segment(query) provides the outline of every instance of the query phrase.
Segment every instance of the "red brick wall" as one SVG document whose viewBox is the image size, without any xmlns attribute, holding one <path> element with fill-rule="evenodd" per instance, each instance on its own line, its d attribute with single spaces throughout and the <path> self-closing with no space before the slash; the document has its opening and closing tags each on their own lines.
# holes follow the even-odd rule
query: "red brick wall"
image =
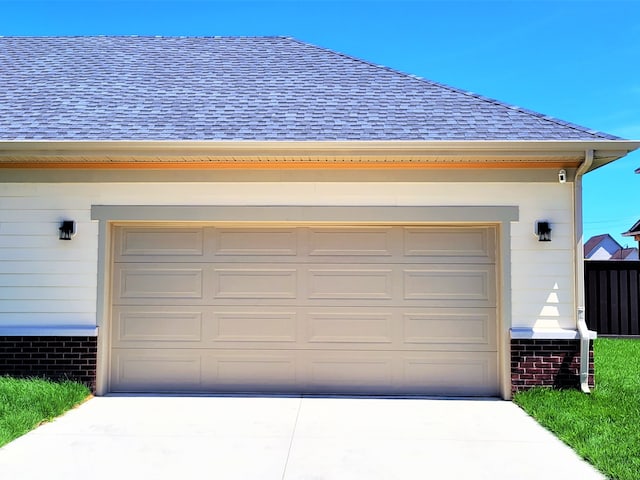
<svg viewBox="0 0 640 480">
<path fill-rule="evenodd" d="M 9 375 L 17 377 L 41 377 L 55 380 L 68 379 L 84 383 L 95 393 L 97 356 L 97 337 L 17 336 L 0 336 L 0 375 Z"/>
<path fill-rule="evenodd" d="M 538 386 L 558 388 L 579 388 L 580 341 L 578 340 L 511 339 L 511 369 L 512 391 L 516 392 Z M 591 341 L 589 367 L 589 385 L 594 386 L 593 345 Z"/>
</svg>

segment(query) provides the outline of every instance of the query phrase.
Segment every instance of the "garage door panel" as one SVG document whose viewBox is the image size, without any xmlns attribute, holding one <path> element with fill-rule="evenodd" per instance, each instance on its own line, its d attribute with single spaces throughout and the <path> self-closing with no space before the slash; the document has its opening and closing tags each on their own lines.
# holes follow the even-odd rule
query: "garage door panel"
<svg viewBox="0 0 640 480">
<path fill-rule="evenodd" d="M 298 321 L 298 314 L 294 311 L 266 311 L 263 307 L 250 311 L 245 311 L 234 309 L 227 311 L 219 311 L 214 308 L 213 315 L 212 335 L 210 341 L 218 343 L 239 342 L 248 342 L 291 343 L 297 341 Z"/>
<path fill-rule="evenodd" d="M 389 300 L 393 298 L 392 282 L 393 270 L 389 269 L 357 268 L 350 267 L 346 268 L 312 268 L 307 272 L 308 284 L 308 299 L 342 299 L 357 300 L 372 299 Z"/>
<path fill-rule="evenodd" d="M 417 393 L 430 394 L 461 395 L 496 395 L 498 391 L 497 378 L 497 361 L 494 353 L 462 352 L 426 352 L 418 354 L 407 354 L 404 361 L 404 374 L 403 383 L 410 385 L 419 385 Z"/>
<path fill-rule="evenodd" d="M 169 298 L 178 299 L 202 299 L 203 293 L 203 269 L 199 267 L 175 265 L 160 267 L 151 267 L 147 264 L 126 264 L 114 266 L 114 290 L 116 295 L 115 304 L 132 299 L 140 300 L 151 299 L 165 299 Z"/>
<path fill-rule="evenodd" d="M 436 300 L 442 302 L 474 302 L 474 306 L 495 306 L 495 277 L 493 269 L 483 265 L 470 265 L 468 266 L 432 266 L 404 270 L 404 299 L 409 300 Z"/>
<path fill-rule="evenodd" d="M 214 356 L 205 354 L 206 376 L 204 382 L 219 388 L 230 387 L 246 387 L 250 390 L 261 391 L 260 384 L 281 387 L 293 387 L 298 383 L 296 379 L 296 353 L 291 351 L 252 350 L 254 351 L 220 351 Z M 256 382 L 256 378 L 260 378 L 261 382 Z"/>
<path fill-rule="evenodd" d="M 204 252 L 204 232 L 202 228 L 184 228 L 180 229 L 160 228 L 128 228 L 119 230 L 119 239 L 117 243 L 116 260 L 141 261 L 131 257 L 179 256 L 201 257 Z"/>
<path fill-rule="evenodd" d="M 497 333 L 495 327 L 495 309 L 486 308 L 460 309 L 431 309 L 427 311 L 419 310 L 403 313 L 404 341 L 410 349 L 410 344 L 426 345 L 435 344 L 441 344 L 448 345 L 450 349 L 452 344 L 463 344 L 464 349 L 470 345 L 485 346 L 493 350 L 497 350 Z"/>
<path fill-rule="evenodd" d="M 350 391 L 355 392 L 379 389 L 383 386 L 389 387 L 393 385 L 394 369 L 394 356 L 389 352 L 343 352 L 329 351 L 317 352 L 313 351 L 308 353 L 306 360 L 308 371 L 305 377 L 308 390 L 312 392 L 322 391 L 331 388 L 337 392 Z"/>
<path fill-rule="evenodd" d="M 187 311 L 183 309 L 159 310 L 145 308 L 141 310 L 122 309 L 115 307 L 113 314 L 113 340 L 115 346 L 132 345 L 145 345 L 170 342 L 202 342 L 203 314 L 200 310 Z"/>
<path fill-rule="evenodd" d="M 295 256 L 298 252 L 298 232 L 294 229 L 261 229 L 230 228 L 226 229 L 214 229 L 214 242 L 213 253 L 217 256 L 265 256 L 269 257 L 274 256 Z"/>
<path fill-rule="evenodd" d="M 305 314 L 306 332 L 306 343 L 320 343 L 328 345 L 337 343 L 364 344 L 394 344 L 394 316 L 392 312 L 379 312 L 363 313 L 358 308 L 357 313 L 353 311 L 324 312 L 312 311 Z"/>
<path fill-rule="evenodd" d="M 408 309 L 399 307 L 369 308 L 367 312 L 361 307 L 307 307 L 288 310 L 266 306 L 252 307 L 164 307 L 120 306 L 113 309 L 113 343 L 114 347 L 139 348 L 184 348 L 186 343 L 192 348 L 227 350 L 277 349 L 294 350 L 377 350 L 384 351 L 421 350 L 496 351 L 495 309 Z"/>
<path fill-rule="evenodd" d="M 248 352 L 220 351 L 213 355 L 206 351 L 179 350 L 175 351 L 145 350 L 135 353 L 116 349 L 113 353 L 113 372 L 112 391 L 133 392 L 157 391 L 192 392 L 200 391 L 219 392 L 231 391 L 246 392 L 355 393 L 375 393 L 454 395 L 496 395 L 498 391 L 495 355 L 488 352 L 485 356 L 463 352 L 408 352 L 399 358 L 391 353 L 377 352 L 275 352 L 267 350 L 256 350 Z"/>
<path fill-rule="evenodd" d="M 213 273 L 214 277 L 214 299 L 296 299 L 298 294 L 297 269 L 291 268 L 274 268 L 231 267 L 227 268 L 216 268 Z"/>
<path fill-rule="evenodd" d="M 334 256 L 364 256 L 389 257 L 394 255 L 393 229 L 388 228 L 315 228 L 309 229 L 308 236 L 309 255 L 313 257 Z"/>
<path fill-rule="evenodd" d="M 432 257 L 441 259 L 445 258 L 449 261 L 453 259 L 462 260 L 466 262 L 495 262 L 495 229 L 490 227 L 409 227 L 404 229 L 404 255 L 411 257 Z"/>
<path fill-rule="evenodd" d="M 201 388 L 201 356 L 198 351 L 182 350 L 178 351 L 162 349 L 148 350 L 132 350 L 112 349 L 112 374 L 111 391 L 133 392 L 142 391 L 196 391 Z"/>
</svg>

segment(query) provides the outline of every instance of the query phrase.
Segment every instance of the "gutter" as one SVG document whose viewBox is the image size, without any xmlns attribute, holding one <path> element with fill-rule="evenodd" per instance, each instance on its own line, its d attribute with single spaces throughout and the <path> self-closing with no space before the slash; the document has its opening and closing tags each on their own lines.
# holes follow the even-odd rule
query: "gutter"
<svg viewBox="0 0 640 480">
<path fill-rule="evenodd" d="M 470 156 L 485 159 L 489 157 L 547 162 L 551 161 L 562 162 L 563 168 L 578 165 L 583 159 L 585 150 L 593 150 L 593 161 L 589 169 L 594 169 L 622 157 L 640 147 L 640 141 L 616 140 L 569 141 L 565 140 L 416 140 L 360 141 L 356 140 L 296 141 L 156 140 L 0 140 L 0 165 L 7 167 L 14 163 L 32 164 L 36 165 L 63 158 L 86 163 L 92 158 L 107 162 L 128 161 L 132 158 L 166 160 L 172 157 L 178 157 L 182 166 L 198 157 L 217 158 L 240 158 L 257 163 L 264 157 L 282 157 L 298 159 L 317 156 L 363 158 L 369 161 L 390 162 L 393 158 L 411 156 L 433 161 L 448 159 L 454 161 Z"/>
<path fill-rule="evenodd" d="M 596 338 L 596 332 L 589 330 L 586 323 L 585 317 L 584 270 L 583 240 L 582 213 L 582 176 L 589 171 L 592 166 L 594 159 L 594 150 L 586 150 L 584 160 L 577 169 L 574 182 L 574 234 L 575 256 L 575 302 L 577 318 L 577 324 L 578 334 L 580 341 L 580 365 L 579 369 L 580 387 L 583 392 L 589 394 L 590 390 L 588 382 L 589 378 L 589 341 Z"/>
</svg>

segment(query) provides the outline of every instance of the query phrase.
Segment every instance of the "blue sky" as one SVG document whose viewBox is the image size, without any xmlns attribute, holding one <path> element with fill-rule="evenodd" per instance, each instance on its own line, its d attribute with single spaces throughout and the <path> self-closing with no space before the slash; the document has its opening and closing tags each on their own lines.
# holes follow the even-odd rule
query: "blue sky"
<svg viewBox="0 0 640 480">
<path fill-rule="evenodd" d="M 132 1 L 74 0 L 68 1 L 0 0 L 0 35 L 285 35 L 470 91 L 629 139 L 640 140 L 640 0 L 503 0 L 499 1 L 463 0 L 434 1 L 428 0 L 233 0 L 146 0 Z M 622 244 L 634 245 L 633 240 L 619 236 L 640 218 L 640 175 L 633 173 L 640 165 L 640 153 L 635 152 L 625 158 L 587 175 L 584 182 L 585 238 L 601 233 L 610 233 Z"/>
</svg>

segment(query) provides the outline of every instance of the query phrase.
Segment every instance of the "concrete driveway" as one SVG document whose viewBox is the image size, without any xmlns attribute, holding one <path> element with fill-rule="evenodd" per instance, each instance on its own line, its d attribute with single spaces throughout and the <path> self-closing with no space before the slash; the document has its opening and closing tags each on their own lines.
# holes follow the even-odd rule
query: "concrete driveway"
<svg viewBox="0 0 640 480">
<path fill-rule="evenodd" d="M 512 403 L 498 400 L 460 400 L 375 398 L 106 396 L 92 399 L 54 422 L 45 425 L 0 449 L 0 477 L 4 479 L 180 479 L 202 478 L 219 479 L 368 479 L 538 479 L 561 478 L 599 479 L 604 478 L 553 436 L 544 430 Z"/>
</svg>

